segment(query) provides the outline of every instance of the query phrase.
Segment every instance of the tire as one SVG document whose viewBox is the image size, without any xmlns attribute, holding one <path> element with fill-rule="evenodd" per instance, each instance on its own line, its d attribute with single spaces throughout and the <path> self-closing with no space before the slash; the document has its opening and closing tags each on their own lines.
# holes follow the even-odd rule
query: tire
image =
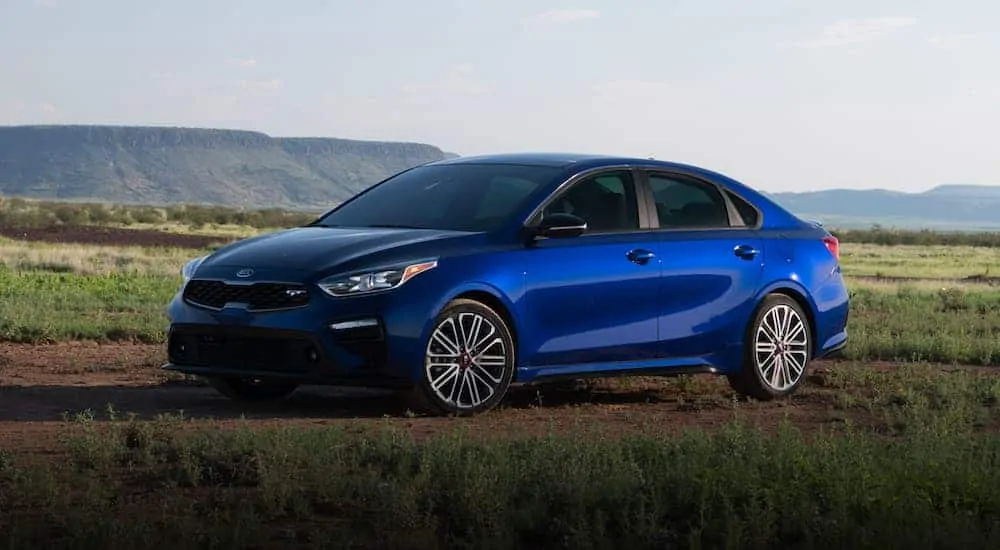
<svg viewBox="0 0 1000 550">
<path fill-rule="evenodd" d="M 466 299 L 456 299 L 448 304 L 436 317 L 426 343 L 421 380 L 413 390 L 413 405 L 422 412 L 437 416 L 472 416 L 492 410 L 504 399 L 512 381 L 516 362 L 515 347 L 510 329 L 500 315 L 482 302 Z"/>
<path fill-rule="evenodd" d="M 808 317 L 796 301 L 783 294 L 769 294 L 759 305 L 746 331 L 743 359 L 743 367 L 739 373 L 728 376 L 730 386 L 741 395 L 763 401 L 786 397 L 794 393 L 805 379 L 812 354 L 813 336 Z"/>
<path fill-rule="evenodd" d="M 299 384 L 291 381 L 273 380 L 260 380 L 244 378 L 226 377 L 211 377 L 208 381 L 215 390 L 226 397 L 235 401 L 246 402 L 261 402 L 278 400 L 287 397 L 296 390 Z"/>
</svg>

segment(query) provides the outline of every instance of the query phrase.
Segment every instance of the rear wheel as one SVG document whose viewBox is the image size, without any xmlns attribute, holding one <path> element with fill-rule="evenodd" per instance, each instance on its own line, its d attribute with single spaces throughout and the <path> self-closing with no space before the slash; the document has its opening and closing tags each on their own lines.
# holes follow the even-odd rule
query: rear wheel
<svg viewBox="0 0 1000 550">
<path fill-rule="evenodd" d="M 208 382 L 221 394 L 235 401 L 248 402 L 257 402 L 277 400 L 288 396 L 297 389 L 299 383 L 288 381 L 268 380 L 249 378 L 225 377 L 211 377 Z"/>
<path fill-rule="evenodd" d="M 436 318 L 425 348 L 423 378 L 414 391 L 415 405 L 424 412 L 437 415 L 449 414 L 467 416 L 490 411 L 502 401 L 511 383 L 515 365 L 515 353 L 512 335 L 504 319 L 488 306 L 475 300 L 457 299 L 448 304 Z"/>
<path fill-rule="evenodd" d="M 812 334 L 807 317 L 798 302 L 783 294 L 771 294 L 766 297 L 758 308 L 745 336 L 744 366 L 740 373 L 729 376 L 730 386 L 740 394 L 760 400 L 768 400 L 787 396 L 795 392 L 805 377 L 808 364 L 811 358 Z"/>
</svg>

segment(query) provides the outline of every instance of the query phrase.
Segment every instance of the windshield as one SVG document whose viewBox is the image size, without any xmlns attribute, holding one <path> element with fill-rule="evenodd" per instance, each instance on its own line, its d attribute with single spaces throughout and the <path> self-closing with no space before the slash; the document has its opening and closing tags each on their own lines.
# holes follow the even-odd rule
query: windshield
<svg viewBox="0 0 1000 550">
<path fill-rule="evenodd" d="M 422 166 L 398 174 L 339 207 L 317 221 L 316 225 L 350 227 L 398 227 L 479 232 L 492 230 L 508 219 L 533 192 L 551 181 L 560 171 L 559 167 L 497 164 L 446 164 Z"/>
</svg>

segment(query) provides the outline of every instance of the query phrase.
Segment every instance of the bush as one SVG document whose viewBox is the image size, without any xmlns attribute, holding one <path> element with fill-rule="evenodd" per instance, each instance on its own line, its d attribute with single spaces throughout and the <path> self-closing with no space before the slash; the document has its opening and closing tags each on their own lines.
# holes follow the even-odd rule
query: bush
<svg viewBox="0 0 1000 550">
<path fill-rule="evenodd" d="M 460 432 L 419 442 L 389 431 L 379 436 L 348 435 L 337 429 L 276 428 L 263 430 L 209 431 L 183 437 L 176 418 L 158 422 L 120 422 L 109 432 L 87 431 L 70 439 L 70 469 L 43 472 L 8 465 L 5 516 L 7 547 L 48 546 L 60 534 L 77 547 L 230 547 L 276 539 L 351 547 L 410 548 L 988 548 L 1000 543 L 1000 440 L 937 432 L 932 426 L 903 439 L 887 441 L 859 434 L 806 438 L 787 426 L 775 435 L 735 423 L 715 432 L 692 431 L 666 438 L 647 436 L 606 437 L 593 433 L 501 440 L 464 437 Z"/>
</svg>

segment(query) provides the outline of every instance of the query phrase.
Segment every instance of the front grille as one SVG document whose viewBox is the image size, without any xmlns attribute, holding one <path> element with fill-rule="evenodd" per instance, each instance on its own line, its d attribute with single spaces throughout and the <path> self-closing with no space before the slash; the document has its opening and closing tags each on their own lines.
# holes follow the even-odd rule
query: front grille
<svg viewBox="0 0 1000 550">
<path fill-rule="evenodd" d="M 228 303 L 246 303 L 249 310 L 273 310 L 293 308 L 306 305 L 309 300 L 308 291 L 304 285 L 283 283 L 260 282 L 247 285 L 231 284 L 216 280 L 190 280 L 184 289 L 184 299 L 190 303 L 215 309 L 221 309 Z"/>
<path fill-rule="evenodd" d="M 304 373 L 318 366 L 321 361 L 320 351 L 311 339 L 305 336 L 253 333 L 237 333 L 225 330 L 207 330 L 185 329 L 173 332 L 170 336 L 168 347 L 169 358 L 173 362 L 181 365 L 246 370 Z"/>
</svg>

